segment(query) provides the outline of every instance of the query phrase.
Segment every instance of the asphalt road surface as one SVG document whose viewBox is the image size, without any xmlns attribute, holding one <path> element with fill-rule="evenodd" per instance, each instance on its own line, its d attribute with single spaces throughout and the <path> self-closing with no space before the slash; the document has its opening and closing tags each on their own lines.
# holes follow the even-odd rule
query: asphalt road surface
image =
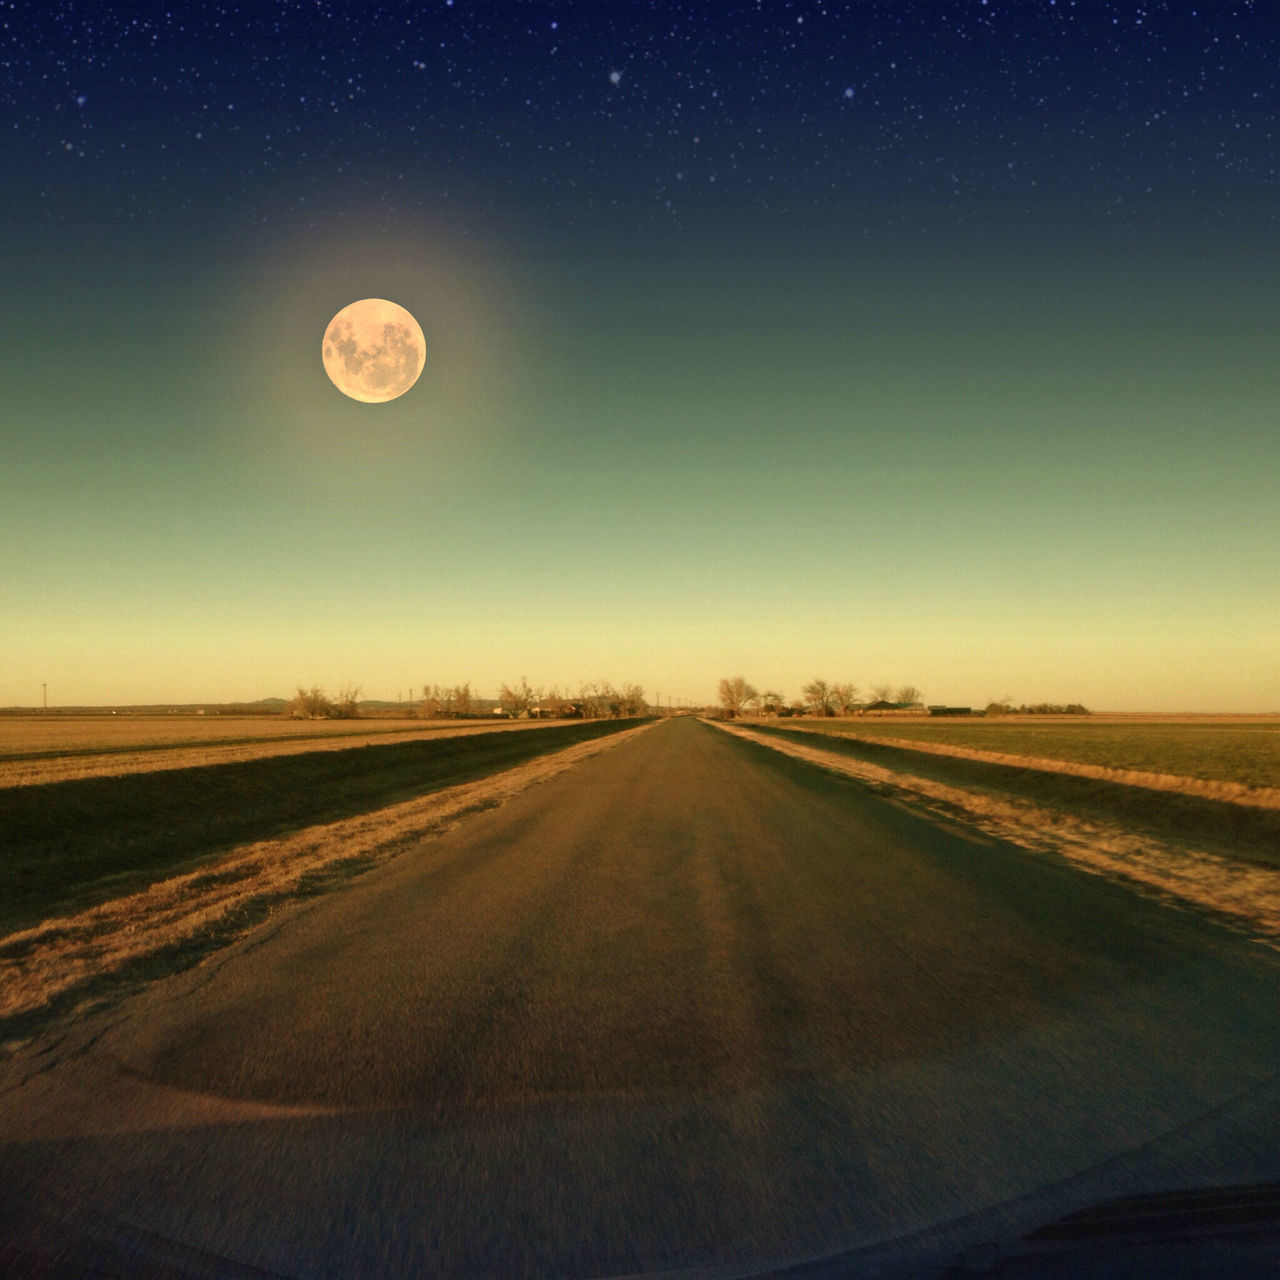
<svg viewBox="0 0 1280 1280">
<path fill-rule="evenodd" d="M 1055 861 L 943 826 L 848 782 L 693 720 L 659 724 L 329 896 L 299 904 L 225 952 L 81 1023 L 67 1038 L 20 1053 L 0 1078 L 0 1273 L 317 1277 L 600 1276 L 784 1262 L 852 1250 L 841 1268 L 938 1257 L 973 1238 L 1118 1191 L 1257 1180 L 1280 1174 L 1275 1075 L 1280 1056 L 1276 953 L 1219 924 Z"/>
</svg>

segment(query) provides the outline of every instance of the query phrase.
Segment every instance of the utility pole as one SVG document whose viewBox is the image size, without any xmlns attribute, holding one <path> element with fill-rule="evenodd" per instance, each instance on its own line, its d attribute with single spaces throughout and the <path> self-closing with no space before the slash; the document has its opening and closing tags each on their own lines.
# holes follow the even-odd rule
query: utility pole
<svg viewBox="0 0 1280 1280">
<path fill-rule="evenodd" d="M 43 716 L 47 718 L 47 682 L 42 682 Z"/>
</svg>

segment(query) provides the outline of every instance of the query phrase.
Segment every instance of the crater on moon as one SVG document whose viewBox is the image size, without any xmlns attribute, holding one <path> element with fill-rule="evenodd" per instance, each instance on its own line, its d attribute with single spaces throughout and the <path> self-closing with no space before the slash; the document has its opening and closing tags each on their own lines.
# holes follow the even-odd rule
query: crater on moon
<svg viewBox="0 0 1280 1280">
<path fill-rule="evenodd" d="M 336 387 L 350 398 L 367 403 L 379 403 L 397 398 L 413 386 L 425 365 L 425 337 L 415 318 L 404 308 L 386 299 L 368 298 L 351 303 L 338 312 L 327 326 L 322 345 L 322 358 L 326 372 Z"/>
</svg>

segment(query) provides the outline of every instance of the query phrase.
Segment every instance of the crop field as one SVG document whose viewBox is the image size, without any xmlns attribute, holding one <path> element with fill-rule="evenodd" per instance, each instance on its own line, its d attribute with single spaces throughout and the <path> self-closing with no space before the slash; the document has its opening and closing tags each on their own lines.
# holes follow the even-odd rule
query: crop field
<svg viewBox="0 0 1280 1280">
<path fill-rule="evenodd" d="M 1129 717 L 1106 721 L 1093 718 L 1041 722 L 1029 719 L 899 720 L 852 719 L 781 721 L 778 726 L 867 739 L 889 739 L 1081 764 L 1120 771 L 1167 775 L 1267 789 L 1280 787 L 1280 717 L 1182 719 Z"/>
<path fill-rule="evenodd" d="M 234 717 L 95 715 L 38 717 L 32 716 L 0 717 L 0 787 L 40 784 L 79 778 L 146 772 L 425 738 L 437 738 L 530 727 L 548 722 L 499 720 L 491 716 L 473 720 L 364 719 L 348 720 L 297 720 L 281 717 Z"/>
<path fill-rule="evenodd" d="M 199 864 L 238 845 L 350 818 L 483 778 L 574 745 L 614 734 L 635 721 L 593 720 L 546 724 L 533 721 L 521 732 L 495 731 L 495 726 L 417 736 L 400 734 L 364 742 L 349 735 L 337 739 L 344 750 L 325 748 L 208 761 L 181 767 L 84 776 L 37 784 L 0 786 L 0 930 L 27 924 L 82 897 L 97 901 Z"/>
<path fill-rule="evenodd" d="M 145 715 L 122 714 L 56 715 L 17 715 L 0 717 L 0 761 L 39 756 L 161 748 L 178 745 L 191 746 L 339 736 L 348 734 L 410 732 L 468 722 L 455 720 L 434 721 L 404 718 L 336 720 L 305 720 L 275 715 L 251 716 Z"/>
</svg>

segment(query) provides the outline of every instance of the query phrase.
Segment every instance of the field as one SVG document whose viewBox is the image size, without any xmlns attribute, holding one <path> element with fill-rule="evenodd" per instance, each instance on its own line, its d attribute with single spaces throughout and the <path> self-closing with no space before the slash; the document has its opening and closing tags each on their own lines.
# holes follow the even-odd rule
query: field
<svg viewBox="0 0 1280 1280">
<path fill-rule="evenodd" d="M 31 714 L 0 716 L 0 761 L 46 756 L 163 748 L 178 745 L 195 746 L 328 737 L 354 733 L 412 731 L 458 721 L 431 721 L 406 719 L 302 720 L 276 715 L 248 716 L 208 716 L 173 714 L 110 714 L 76 715 L 54 714 L 45 717 Z"/>
<path fill-rule="evenodd" d="M 1280 717 L 1182 718 L 1133 716 L 1110 719 L 930 719 L 805 719 L 777 722 L 780 726 L 873 740 L 886 739 L 1088 765 L 1115 771 L 1165 775 L 1265 789 L 1280 787 Z"/>
<path fill-rule="evenodd" d="M 444 737 L 537 726 L 538 721 L 507 721 L 490 716 L 473 720 L 362 719 L 352 720 L 298 720 L 282 717 L 203 717 L 191 715 L 128 715 L 56 716 L 45 718 L 33 716 L 0 717 L 0 788 L 85 778 L 194 767 L 275 756 L 342 749 L 385 742 Z"/>
<path fill-rule="evenodd" d="M 218 747 L 184 741 L 150 753 L 120 749 L 108 756 L 70 757 L 71 763 L 91 767 L 83 775 L 9 785 L 0 770 L 0 931 L 30 924 L 51 912 L 100 901 L 195 866 L 238 845 L 345 819 L 483 778 L 570 746 L 616 732 L 628 722 L 595 720 L 554 723 L 522 722 L 518 733 L 511 724 L 456 727 L 365 735 L 350 733 L 289 743 L 276 738 L 249 746 L 247 758 L 228 758 Z M 121 748 L 130 735 L 123 731 L 116 745 Z M 34 763 L 56 766 L 62 757 Z"/>
</svg>

